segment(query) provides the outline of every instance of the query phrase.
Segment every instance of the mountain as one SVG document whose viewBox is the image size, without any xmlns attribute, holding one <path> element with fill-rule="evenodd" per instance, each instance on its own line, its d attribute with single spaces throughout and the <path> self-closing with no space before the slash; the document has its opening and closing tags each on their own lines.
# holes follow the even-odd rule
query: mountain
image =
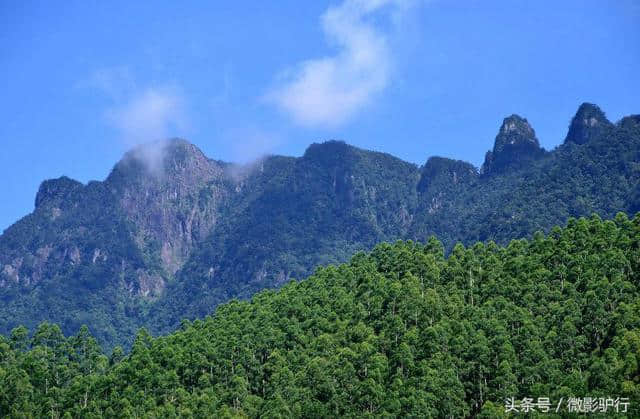
<svg viewBox="0 0 640 419">
<path fill-rule="evenodd" d="M 209 160 L 193 145 L 181 140 L 175 140 L 161 146 L 159 153 L 164 157 L 161 168 L 148 167 L 149 162 L 148 157 L 136 155 L 155 148 L 153 144 L 130 152 L 116 165 L 105 182 L 110 185 L 127 220 L 131 221 L 135 229 L 135 239 L 141 248 L 155 248 L 159 255 L 162 268 L 170 274 L 174 274 L 185 262 L 196 244 L 207 236 L 217 221 L 220 206 L 227 198 L 230 191 L 224 175 L 224 164 Z"/>
<path fill-rule="evenodd" d="M 603 111 L 596 105 L 588 103 L 584 103 L 579 108 L 576 114 L 573 118 L 570 125 L 568 133 L 565 139 L 565 143 L 570 142 L 578 144 L 583 144 L 594 138 L 598 138 L 606 131 L 612 128 L 612 124 L 607 119 Z"/>
<path fill-rule="evenodd" d="M 487 152 L 484 163 L 481 169 L 481 173 L 488 174 L 503 173 L 503 172 L 527 166 L 531 162 L 542 157 L 546 151 L 540 147 L 535 132 L 526 119 L 514 114 L 504 119 L 503 123 L 495 140 L 494 146 L 492 151 Z"/>
<path fill-rule="evenodd" d="M 191 318 L 206 315 L 218 304 L 234 297 L 248 297 L 260 289 L 280 286 L 293 278 L 301 279 L 310 274 L 316 265 L 345 261 L 356 251 L 369 248 L 379 242 L 407 235 L 417 200 L 415 186 L 419 179 L 416 166 L 386 154 L 361 150 L 341 142 L 331 141 L 311 145 L 301 158 L 270 157 L 239 183 L 237 201 L 232 203 L 231 215 L 222 220 L 212 236 L 187 263 L 163 299 L 155 306 L 150 325 L 167 325 L 158 330 L 169 330 L 185 315 Z M 196 301 L 188 296 L 198 296 Z"/>
<path fill-rule="evenodd" d="M 601 416 L 640 418 L 640 213 L 632 219 L 620 213 L 611 221 L 596 217 L 569 220 L 567 228 L 554 228 L 547 236 L 538 233 L 530 240 L 515 240 L 505 247 L 479 243 L 467 248 L 457 244 L 446 258 L 441 243 L 434 238 L 423 244 L 401 242 L 381 244 L 368 254 L 358 253 L 346 264 L 321 268 L 305 281 L 290 283 L 278 291 L 264 291 L 243 302 L 235 301 L 220 305 L 214 316 L 182 324 L 179 331 L 154 339 L 144 329 L 139 332 L 127 357 L 118 347 L 107 357 L 85 328 L 66 338 L 57 325 L 41 324 L 31 338 L 23 326 L 0 340 L 0 417 L 195 417 L 306 418 L 326 417 L 507 418 L 506 401 L 512 399 L 516 412 L 524 412 L 527 397 L 539 413 L 545 397 L 557 417 L 578 417 L 569 408 L 571 398 L 590 397 Z"/>
<path fill-rule="evenodd" d="M 149 303 L 162 295 L 167 283 L 187 259 L 197 243 L 206 239 L 218 219 L 220 206 L 231 192 L 231 185 L 224 174 L 226 165 L 208 159 L 194 146 L 181 139 L 139 147 L 127 153 L 104 182 L 90 182 L 84 185 L 65 177 L 43 182 L 36 196 L 34 212 L 8 228 L 0 238 L 0 299 L 3 303 L 1 327 L 4 332 L 17 322 L 31 326 L 43 319 L 56 320 L 67 332 L 88 323 L 101 342 L 123 341 L 134 334 Z M 153 165 L 160 157 L 162 169 Z"/>
<path fill-rule="evenodd" d="M 569 218 L 597 213 L 610 218 L 620 211 L 632 213 L 640 209 L 640 117 L 632 115 L 612 124 L 595 105 L 583 104 L 573 119 L 565 142 L 552 151 L 544 151 L 527 119 L 514 115 L 505 118 L 481 169 L 462 161 L 431 156 L 421 168 L 384 153 L 363 150 L 336 140 L 310 145 L 302 157 L 269 156 L 246 166 L 212 160 L 185 140 L 173 140 L 141 146 L 127 153 L 104 181 L 83 184 L 64 177 L 43 182 L 37 195 L 35 211 L 5 230 L 0 239 L 0 332 L 7 333 L 20 323 L 32 328 L 43 320 L 57 322 L 68 335 L 86 323 L 99 342 L 110 348 L 116 344 L 129 345 L 136 329 L 144 324 L 154 333 L 173 331 L 182 318 L 204 317 L 230 298 L 248 298 L 260 289 L 279 287 L 290 280 L 308 277 L 316 266 L 342 262 L 358 251 L 372 249 L 378 242 L 405 239 L 425 241 L 433 234 L 440 238 L 449 252 L 457 242 L 495 241 L 500 244 L 566 223 Z"/>
</svg>

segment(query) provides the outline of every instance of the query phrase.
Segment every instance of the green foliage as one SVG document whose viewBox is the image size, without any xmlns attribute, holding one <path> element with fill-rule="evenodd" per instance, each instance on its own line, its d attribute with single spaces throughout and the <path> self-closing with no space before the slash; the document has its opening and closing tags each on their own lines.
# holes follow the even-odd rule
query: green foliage
<svg viewBox="0 0 640 419">
<path fill-rule="evenodd" d="M 401 240 L 426 241 L 435 234 L 448 254 L 458 244 L 493 241 L 504 246 L 514 238 L 531 238 L 535 231 L 549 232 L 553 225 L 564 226 L 569 218 L 596 214 L 609 219 L 621 210 L 631 214 L 640 211 L 640 118 L 631 115 L 615 125 L 609 123 L 575 128 L 570 140 L 552 151 L 540 153 L 489 173 L 480 173 L 469 163 L 434 157 L 421 168 L 384 153 L 362 150 L 337 141 L 311 145 L 301 158 L 269 156 L 247 169 L 208 160 L 189 143 L 176 141 L 166 159 L 170 176 L 151 178 L 140 161 L 123 158 L 104 182 L 92 182 L 84 186 L 67 178 L 44 182 L 38 194 L 36 210 L 0 235 L 0 333 L 7 334 L 21 324 L 33 330 L 43 320 L 57 323 L 65 334 L 71 334 L 85 323 L 107 351 L 118 345 L 129 350 L 138 327 L 145 327 L 155 335 L 175 331 L 183 318 L 201 318 L 232 298 L 247 299 L 260 290 L 280 287 L 292 280 L 308 277 L 316 266 L 346 262 L 355 252 L 371 250 L 378 242 Z M 503 153 L 513 138 L 509 134 L 497 142 L 494 152 L 514 159 L 523 151 L 516 148 Z M 590 104 L 581 108 L 584 117 L 606 119 Z M 163 266 L 163 257 L 178 271 Z"/>
<path fill-rule="evenodd" d="M 503 245 L 515 238 L 530 238 L 535 231 L 548 232 L 552 226 L 564 225 L 570 217 L 588 216 L 594 213 L 610 219 L 619 211 L 636 211 L 640 206 L 640 124 L 628 124 L 610 127 L 584 145 L 567 143 L 520 168 L 482 176 L 468 163 L 441 158 L 432 158 L 420 169 L 386 154 L 364 151 L 340 142 L 314 143 L 300 159 L 276 157 L 265 160 L 247 181 L 240 201 L 232 204 L 233 210 L 223 217 L 213 232 L 177 275 L 177 279 L 156 304 L 147 323 L 157 334 L 173 331 L 182 317 L 196 318 L 204 316 L 217 305 L 232 298 L 248 298 L 261 289 L 280 286 L 291 278 L 305 278 L 315 266 L 345 261 L 357 251 L 368 250 L 380 242 L 407 239 L 424 241 L 436 234 L 449 252 L 457 242 L 469 245 L 479 241 L 493 241 Z"/>
<path fill-rule="evenodd" d="M 630 417 L 640 416 L 640 224 L 640 214 L 631 220 L 623 214 L 605 222 L 597 216 L 569 220 L 567 228 L 555 228 L 547 235 L 536 233 L 531 240 L 515 240 L 503 247 L 490 243 L 454 247 L 447 258 L 440 243 L 433 238 L 423 245 L 411 241 L 379 244 L 370 254 L 357 253 L 348 264 L 323 267 L 303 282 L 290 282 L 277 291 L 257 293 L 250 302 L 235 300 L 217 307 L 215 314 L 203 320 L 183 322 L 180 331 L 153 339 L 145 329 L 140 330 L 130 353 L 126 356 L 118 349 L 107 360 L 85 329 L 66 339 L 56 325 L 42 324 L 29 339 L 25 328 L 16 329 L 10 338 L 0 338 L 0 416 L 149 417 L 502 417 L 505 397 L 630 397 Z"/>
</svg>

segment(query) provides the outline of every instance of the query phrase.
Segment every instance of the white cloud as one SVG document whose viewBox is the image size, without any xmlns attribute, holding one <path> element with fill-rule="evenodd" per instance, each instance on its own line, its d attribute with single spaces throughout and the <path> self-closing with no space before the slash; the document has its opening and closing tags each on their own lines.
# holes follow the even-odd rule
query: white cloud
<svg viewBox="0 0 640 419">
<path fill-rule="evenodd" d="M 148 88 L 132 96 L 126 102 L 108 109 L 105 114 L 107 119 L 121 134 L 124 141 L 131 145 L 165 139 L 170 135 L 172 131 L 184 129 L 185 125 L 184 109 L 182 97 L 177 90 L 164 87 L 162 88 Z"/>
<path fill-rule="evenodd" d="M 149 88 L 133 95 L 126 102 L 108 109 L 105 113 L 107 120 L 119 131 L 121 140 L 129 147 L 144 144 L 136 149 L 136 157 L 143 161 L 151 172 L 158 173 L 162 172 L 166 140 L 176 131 L 183 131 L 186 125 L 185 121 L 184 102 L 181 95 L 177 89 L 163 87 L 161 88 Z"/>
<path fill-rule="evenodd" d="M 248 123 L 242 127 L 228 130 L 221 137 L 228 146 L 230 155 L 233 161 L 244 164 L 259 160 L 268 154 L 275 148 L 283 143 L 283 138 L 279 133 L 263 129 L 264 128 Z"/>
<path fill-rule="evenodd" d="M 369 103 L 374 96 L 385 88 L 389 80 L 391 69 L 391 56 L 388 43 L 388 36 L 371 21 L 378 12 L 399 12 L 408 2 L 401 0 L 345 0 L 342 4 L 329 8 L 321 17 L 322 28 L 329 41 L 338 46 L 338 51 L 335 55 L 302 62 L 284 78 L 283 82 L 267 95 L 267 99 L 292 116 L 296 122 L 307 126 L 326 125 L 331 126 L 340 125 Z"/>
<path fill-rule="evenodd" d="M 161 169 L 166 141 L 171 136 L 182 135 L 187 128 L 185 101 L 180 89 L 174 86 L 164 85 L 142 88 L 138 85 L 127 67 L 113 67 L 99 70 L 93 73 L 88 79 L 78 83 L 78 87 L 98 90 L 106 96 L 110 103 L 105 110 L 103 115 L 106 122 L 116 130 L 119 142 L 129 149 L 144 143 L 144 147 L 137 147 L 135 155 L 139 158 L 152 170 Z"/>
</svg>

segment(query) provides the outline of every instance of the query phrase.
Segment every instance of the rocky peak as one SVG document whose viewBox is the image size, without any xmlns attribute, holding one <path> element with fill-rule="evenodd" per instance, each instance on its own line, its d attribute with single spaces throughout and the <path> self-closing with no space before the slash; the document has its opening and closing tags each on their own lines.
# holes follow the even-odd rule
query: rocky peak
<svg viewBox="0 0 640 419">
<path fill-rule="evenodd" d="M 543 155 L 545 151 L 540 146 L 534 130 L 530 125 L 526 119 L 514 114 L 504 119 L 499 131 L 495 139 L 493 150 L 487 152 L 484 163 L 481 170 L 483 174 L 500 172 L 521 167 Z"/>
<path fill-rule="evenodd" d="M 138 146 L 127 152 L 114 168 L 107 181 L 113 183 L 123 182 L 127 183 L 131 182 L 176 183 L 187 185 L 204 181 L 222 174 L 223 170 L 220 164 L 209 159 L 194 145 L 182 139 L 172 139 L 168 140 L 149 143 Z"/>
<path fill-rule="evenodd" d="M 165 270 L 171 274 L 175 273 L 186 260 L 196 242 L 203 239 L 211 230 L 216 222 L 220 205 L 225 201 L 229 191 L 226 172 L 223 164 L 209 159 L 194 145 L 182 139 L 174 139 L 166 141 L 151 143 L 139 146 L 128 152 L 114 168 L 106 182 L 114 192 L 124 213 L 137 229 L 137 241 L 141 248 L 152 247 L 159 247 L 161 260 Z"/>
<path fill-rule="evenodd" d="M 599 136 L 608 128 L 613 125 L 606 117 L 603 111 L 596 105 L 589 103 L 583 103 L 579 108 L 572 120 L 564 143 L 572 142 L 578 144 L 583 144 Z"/>
<path fill-rule="evenodd" d="M 73 194 L 79 191 L 83 188 L 83 184 L 77 181 L 64 176 L 60 177 L 61 178 L 45 180 L 40 186 L 35 199 L 35 207 L 38 208 L 45 205 L 54 204 L 59 206 L 69 199 Z"/>
<path fill-rule="evenodd" d="M 526 119 L 514 114 L 502 120 L 503 122 L 495 141 L 493 152 L 498 153 L 510 146 L 530 146 L 534 148 L 539 148 L 539 142 L 535 135 L 535 132 Z"/>
<path fill-rule="evenodd" d="M 206 157 L 200 149 L 194 145 L 184 140 L 179 139 L 175 139 L 168 142 L 164 151 L 164 167 L 165 173 L 171 176 L 178 176 L 186 179 L 201 180 L 207 179 L 213 176 L 220 176 L 223 170 L 220 164 Z"/>
</svg>

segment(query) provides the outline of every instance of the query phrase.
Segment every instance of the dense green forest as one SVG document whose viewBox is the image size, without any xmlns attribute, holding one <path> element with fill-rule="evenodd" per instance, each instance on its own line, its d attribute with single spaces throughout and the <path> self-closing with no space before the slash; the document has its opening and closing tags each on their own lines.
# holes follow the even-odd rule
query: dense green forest
<svg viewBox="0 0 640 419">
<path fill-rule="evenodd" d="M 640 417 L 640 214 L 631 219 L 622 213 L 605 222 L 597 216 L 569 220 L 569 225 L 500 246 L 492 242 L 454 247 L 446 257 L 443 244 L 432 237 L 424 245 L 411 241 L 378 244 L 370 253 L 358 253 L 346 264 L 321 267 L 305 281 L 288 283 L 278 291 L 262 291 L 248 301 L 234 301 L 218 306 L 214 314 L 202 320 L 184 321 L 179 331 L 154 339 L 145 329 L 139 331 L 129 354 L 119 348 L 104 354 L 86 328 L 66 338 L 58 326 L 44 323 L 31 333 L 21 326 L 0 340 L 0 416 L 7 417 L 333 417 L 502 417 L 506 398 L 547 397 L 554 401 L 570 397 L 625 397 L 630 401 L 627 417 Z"/>
<path fill-rule="evenodd" d="M 144 326 L 154 335 L 174 332 L 183 318 L 200 319 L 231 298 L 247 299 L 260 290 L 279 288 L 293 279 L 307 278 L 316 266 L 343 263 L 358 251 L 370 251 L 377 243 L 404 240 L 424 242 L 433 234 L 441 240 L 447 253 L 459 242 L 467 246 L 492 240 L 501 245 L 518 238 L 531 238 L 535 231 L 549 232 L 553 226 L 564 226 L 569 218 L 596 214 L 609 219 L 621 211 L 631 215 L 640 210 L 640 116 L 629 116 L 613 124 L 596 105 L 582 104 L 571 121 L 566 139 L 555 150 L 543 150 L 529 121 L 514 114 L 504 119 L 482 167 L 442 157 L 431 157 L 421 167 L 388 154 L 360 149 L 336 140 L 311 145 L 301 157 L 268 156 L 247 167 L 208 159 L 198 148 L 181 139 L 162 143 L 163 172 L 150 172 L 138 155 L 160 146 L 154 144 L 129 151 L 104 181 L 83 184 L 64 177 L 43 182 L 37 195 L 35 211 L 14 224 L 0 236 L 0 333 L 7 335 L 19 324 L 34 330 L 42 320 L 57 323 L 65 334 L 73 334 L 84 324 L 107 351 L 118 345 L 130 349 L 137 329 Z"/>
</svg>

